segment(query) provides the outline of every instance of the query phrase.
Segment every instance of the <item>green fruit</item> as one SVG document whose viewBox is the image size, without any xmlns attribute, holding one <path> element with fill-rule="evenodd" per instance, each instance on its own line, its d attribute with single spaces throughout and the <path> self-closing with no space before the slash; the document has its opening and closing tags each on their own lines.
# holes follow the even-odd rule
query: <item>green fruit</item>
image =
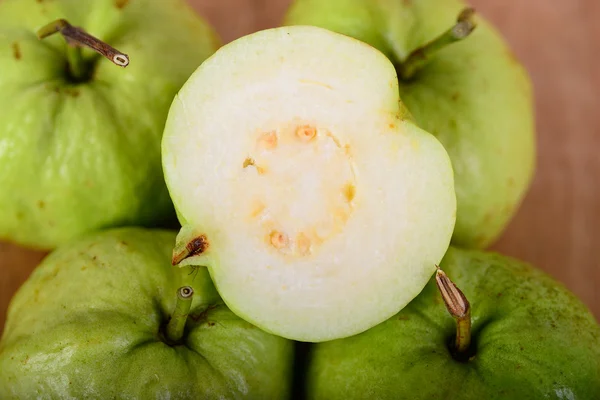
<svg viewBox="0 0 600 400">
<path fill-rule="evenodd" d="M 266 333 L 235 316 L 221 301 L 205 271 L 174 268 L 170 264 L 170 254 L 176 234 L 166 231 L 123 228 L 92 235 L 58 249 L 45 259 L 15 296 L 10 305 L 6 327 L 0 346 L 0 399 L 50 398 L 147 399 L 162 398 L 185 399 L 282 399 L 288 397 L 291 383 L 292 342 Z M 182 324 L 178 329 L 184 336 L 177 341 L 168 335 L 166 327 L 176 303 L 178 287 L 191 285 L 195 291 L 184 332 Z M 188 312 L 179 312 L 179 322 L 184 322 Z"/>
<path fill-rule="evenodd" d="M 310 355 L 307 389 L 308 398 L 332 400 L 339 399 L 446 399 L 450 400 L 511 399 L 574 399 L 587 400 L 600 399 L 600 327 L 588 309 L 570 292 L 543 273 L 522 262 L 495 254 L 451 248 L 440 266 L 462 291 L 471 304 L 472 342 L 463 359 L 451 351 L 456 331 L 455 323 L 445 310 L 444 304 L 433 280 L 414 301 L 392 318 L 364 333 L 350 338 L 314 345 Z"/>
<path fill-rule="evenodd" d="M 407 67 L 420 62 L 418 53 L 407 62 L 409 54 L 437 37 L 453 25 L 465 3 L 458 0 L 295 0 L 284 22 L 290 25 L 315 25 L 354 37 L 374 46 L 386 54 L 397 68 L 400 78 L 400 97 L 421 127 L 435 135 L 447 149 L 454 169 L 458 211 L 453 243 L 468 247 L 484 247 L 493 242 L 502 232 L 516 211 L 530 183 L 534 167 L 534 121 L 530 80 L 522 66 L 517 62 L 499 34 L 484 19 L 471 17 L 477 26 L 471 35 L 460 42 L 436 51 L 425 65 L 421 65 L 413 78 L 406 77 Z M 447 43 L 451 34 L 445 36 Z"/>
<path fill-rule="evenodd" d="M 0 237 L 28 246 L 44 249 L 53 248 L 86 232 L 110 226 L 163 224 L 176 218 L 163 179 L 160 160 L 160 142 L 169 106 L 175 94 L 197 66 L 218 47 L 212 28 L 196 16 L 183 0 L 98 0 L 92 1 L 70 0 L 0 0 L 0 186 Z M 40 40 L 36 35 L 36 30 L 61 17 L 131 56 L 131 64 L 124 70 L 89 49 L 83 49 L 81 59 L 69 61 L 65 39 L 57 35 Z"/>
<path fill-rule="evenodd" d="M 448 247 L 454 224 L 455 198 L 451 166 L 447 153 L 435 138 L 407 120 L 400 101 L 394 67 L 381 52 L 357 40 L 313 26 L 270 29 L 248 35 L 221 48 L 194 73 L 176 97 L 170 111 L 163 139 L 163 165 L 166 181 L 183 225 L 175 251 L 174 264 L 207 266 L 223 300 L 238 315 L 265 330 L 284 337 L 304 341 L 322 341 L 356 334 L 384 321 L 412 300 L 423 288 Z"/>
</svg>

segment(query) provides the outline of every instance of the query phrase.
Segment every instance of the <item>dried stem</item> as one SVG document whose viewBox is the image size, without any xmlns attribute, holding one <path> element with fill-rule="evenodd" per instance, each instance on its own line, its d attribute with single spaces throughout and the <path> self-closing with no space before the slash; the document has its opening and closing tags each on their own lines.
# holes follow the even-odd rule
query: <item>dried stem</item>
<svg viewBox="0 0 600 400">
<path fill-rule="evenodd" d="M 436 278 L 436 282 L 445 304 L 448 311 L 456 321 L 455 351 L 460 354 L 464 354 L 468 350 L 471 343 L 471 321 L 470 304 L 462 292 L 448 277 L 437 265 Z"/>
<path fill-rule="evenodd" d="M 39 29 L 37 33 L 39 39 L 43 39 L 56 33 L 60 33 L 66 39 L 68 46 L 68 59 L 71 71 L 74 77 L 79 78 L 83 77 L 85 73 L 81 56 L 81 47 L 88 47 L 105 57 L 117 66 L 126 67 L 130 61 L 128 55 L 123 53 L 84 31 L 83 29 L 73 26 L 63 19 L 59 19 Z"/>
</svg>

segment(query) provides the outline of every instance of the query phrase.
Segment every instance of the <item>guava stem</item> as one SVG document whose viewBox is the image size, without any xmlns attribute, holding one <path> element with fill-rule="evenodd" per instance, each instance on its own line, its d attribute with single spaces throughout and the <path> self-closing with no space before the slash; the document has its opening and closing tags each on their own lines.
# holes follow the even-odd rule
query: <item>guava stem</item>
<svg viewBox="0 0 600 400">
<path fill-rule="evenodd" d="M 192 302 L 194 292 L 191 286 L 183 286 L 177 290 L 177 300 L 176 305 L 166 329 L 166 335 L 168 340 L 173 343 L 177 342 L 182 338 L 188 315 Z"/>
<path fill-rule="evenodd" d="M 129 56 L 112 47 L 104 42 L 87 33 L 83 29 L 73 26 L 63 19 L 59 19 L 46 25 L 37 31 L 37 35 L 40 40 L 58 32 L 64 37 L 70 47 L 80 48 L 84 46 L 92 49 L 106 58 L 118 66 L 125 67 L 129 64 Z M 81 60 L 80 56 L 74 55 L 68 55 L 69 63 L 74 63 L 70 65 L 73 72 L 80 71 L 82 63 L 76 60 Z"/>
<path fill-rule="evenodd" d="M 464 39 L 470 35 L 477 25 L 474 20 L 475 10 L 472 8 L 465 8 L 460 13 L 454 26 L 437 37 L 428 43 L 418 48 L 410 53 L 406 60 L 399 65 L 398 70 L 400 79 L 406 81 L 412 79 L 419 70 L 428 63 L 437 51 L 453 43 Z"/>
<path fill-rule="evenodd" d="M 447 309 L 456 322 L 455 351 L 459 354 L 463 354 L 467 352 L 471 343 L 471 321 L 470 304 L 465 296 L 462 292 L 438 266 L 436 266 L 436 283 L 441 294 Z"/>
</svg>

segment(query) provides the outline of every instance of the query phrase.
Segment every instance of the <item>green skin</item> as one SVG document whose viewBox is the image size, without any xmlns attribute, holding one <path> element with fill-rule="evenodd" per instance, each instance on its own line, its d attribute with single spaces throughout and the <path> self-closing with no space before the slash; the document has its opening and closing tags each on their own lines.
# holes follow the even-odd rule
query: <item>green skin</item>
<svg viewBox="0 0 600 400">
<path fill-rule="evenodd" d="M 534 169 L 535 145 L 531 84 L 526 72 L 515 59 L 498 33 L 484 20 L 475 17 L 477 28 L 468 38 L 442 49 L 409 81 L 400 81 L 400 96 L 419 125 L 436 136 L 447 149 L 453 164 L 458 207 L 456 228 L 453 237 L 453 243 L 465 247 L 485 248 L 500 235 L 516 211 L 530 183 Z M 354 37 L 374 46 L 388 56 L 393 63 L 400 65 L 412 51 L 422 46 L 453 26 L 465 4 L 457 0 L 295 0 L 284 22 L 288 25 L 315 25 Z"/>
<path fill-rule="evenodd" d="M 118 399 L 282 399 L 290 395 L 293 342 L 266 333 L 234 315 L 220 299 L 205 269 L 175 268 L 170 263 L 175 233 L 168 231 L 121 228 L 89 236 L 55 251 L 38 267 L 12 300 L 5 330 L 0 346 L 0 399 L 65 399 L 69 398 Z M 191 285 L 195 292 L 184 335 L 179 344 L 170 345 L 165 342 L 165 327 L 175 307 L 178 287 Z"/>
<path fill-rule="evenodd" d="M 397 315 L 366 332 L 350 338 L 314 345 L 310 355 L 307 390 L 308 398 L 329 400 L 342 399 L 424 399 L 472 400 L 491 399 L 521 400 L 536 399 L 574 399 L 587 400 L 600 399 L 600 327 L 588 309 L 570 292 L 540 271 L 519 261 L 491 253 L 473 250 L 460 250 L 451 247 L 440 266 L 463 292 L 471 304 L 472 324 L 472 358 L 463 363 L 453 358 L 450 349 L 456 333 L 456 323 L 447 311 L 433 279 L 419 296 Z"/>
<path fill-rule="evenodd" d="M 34 248 L 51 249 L 85 233 L 102 228 L 129 225 L 155 226 L 175 222 L 175 214 L 163 180 L 160 156 L 160 143 L 167 114 L 173 97 L 197 66 L 217 49 L 219 44 L 211 28 L 194 14 L 183 0 L 98 0 L 92 1 L 70 0 L 0 0 L 0 155 L 0 237 Z M 130 65 L 125 70 L 89 49 L 83 50 L 84 70 L 90 77 L 89 81 L 75 82 L 69 78 L 66 41 L 59 33 L 41 40 L 36 37 L 36 30 L 59 18 L 63 18 L 132 57 Z"/>
</svg>

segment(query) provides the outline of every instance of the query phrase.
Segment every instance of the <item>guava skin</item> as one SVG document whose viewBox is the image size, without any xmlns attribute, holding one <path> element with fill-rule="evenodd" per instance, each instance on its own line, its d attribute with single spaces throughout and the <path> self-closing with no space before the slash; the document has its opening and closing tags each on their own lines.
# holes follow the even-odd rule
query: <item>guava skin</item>
<svg viewBox="0 0 600 400">
<path fill-rule="evenodd" d="M 400 81 L 400 97 L 420 127 L 433 134 L 442 142 L 449 154 L 453 164 L 458 207 L 456 228 L 452 240 L 455 245 L 472 248 L 484 248 L 496 240 L 513 217 L 529 187 L 534 172 L 535 152 L 534 116 L 531 83 L 526 71 L 514 57 L 496 30 L 483 19 L 476 17 L 477 28 L 470 36 L 439 51 L 429 63 L 410 81 Z M 331 1 L 311 0 L 295 0 L 286 17 L 285 25 L 315 25 L 354 37 L 379 49 L 397 66 L 413 51 L 452 27 L 465 3 L 458 0 L 335 0 Z"/>
<path fill-rule="evenodd" d="M 449 349 L 455 334 L 455 322 L 447 311 L 433 279 L 418 297 L 394 317 L 364 333 L 345 339 L 315 345 L 309 355 L 307 394 L 310 399 L 446 399 L 450 400 L 511 399 L 570 399 L 591 400 L 600 398 L 600 327 L 588 309 L 570 292 L 542 272 L 522 262 L 492 253 L 463 250 L 451 247 L 440 266 L 464 293 L 471 304 L 473 335 L 473 353 L 468 361 L 460 362 L 453 358 Z"/>
<path fill-rule="evenodd" d="M 289 396 L 293 350 L 293 342 L 266 333 L 235 316 L 221 301 L 205 269 L 176 268 L 171 266 L 170 259 L 175 236 L 175 232 L 135 228 L 122 228 L 92 235 L 60 248 L 47 257 L 13 298 L 0 348 L 0 399 L 50 398 L 147 399 L 157 398 L 194 399 L 281 399 Z M 163 329 L 175 307 L 177 289 L 185 285 L 193 286 L 195 292 L 182 342 L 172 346 L 164 342 Z"/>
<path fill-rule="evenodd" d="M 91 1 L 69 0 L 38 1 L 34 0 L 0 0 L 0 166 L 0 238 L 33 248 L 52 249 L 85 233 L 104 228 L 129 225 L 164 226 L 177 220 L 163 179 L 160 155 L 160 143 L 168 109 L 175 94 L 198 65 L 218 48 L 219 43 L 211 27 L 196 16 L 183 0 L 101 0 Z M 125 70 L 89 49 L 82 50 L 88 76 L 81 81 L 74 81 L 68 72 L 65 39 L 59 34 L 41 40 L 36 37 L 37 29 L 59 18 L 63 18 L 130 56 L 131 62 Z"/>
</svg>

